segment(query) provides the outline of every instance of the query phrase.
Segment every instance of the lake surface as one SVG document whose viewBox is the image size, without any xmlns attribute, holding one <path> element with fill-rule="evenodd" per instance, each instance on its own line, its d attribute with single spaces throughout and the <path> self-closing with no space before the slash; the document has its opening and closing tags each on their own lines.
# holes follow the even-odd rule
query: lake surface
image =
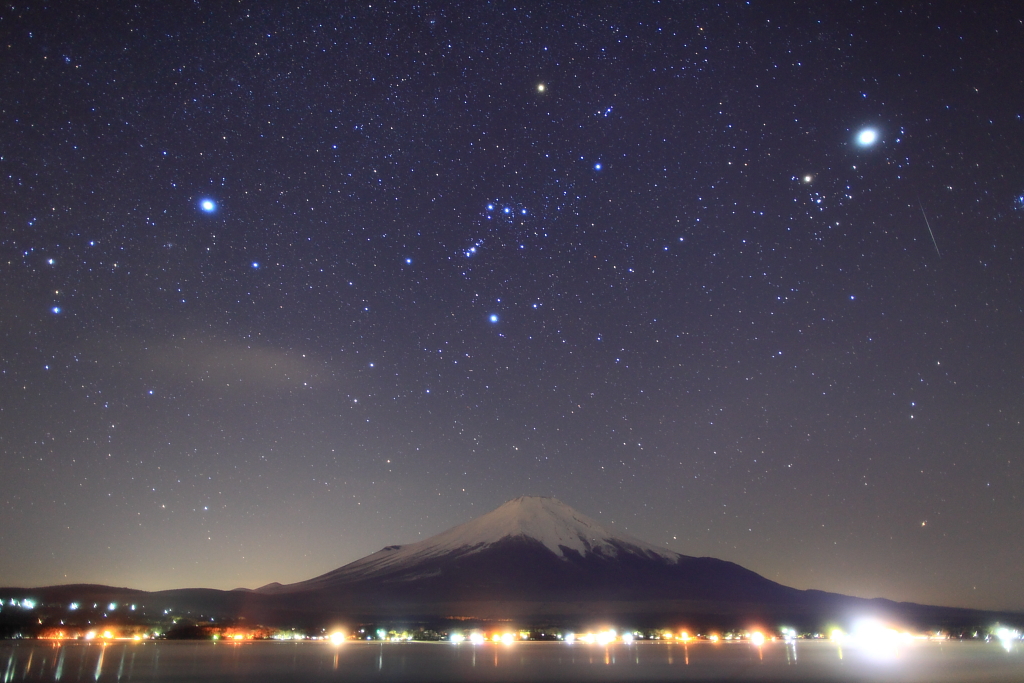
<svg viewBox="0 0 1024 683">
<path fill-rule="evenodd" d="M 136 642 L 30 641 L 0 641 L 0 681 L 255 681 L 668 681 L 918 681 L 923 682 L 1024 681 L 1024 649 L 1019 644 L 1007 649 L 997 643 L 969 642 L 916 642 L 883 651 L 845 648 L 823 641 L 769 642 L 760 647 L 747 643 L 692 643 L 640 642 L 605 646 L 554 642 L 520 642 L 513 644 L 347 642 L 339 645 L 322 642 L 260 642 L 164 641 Z"/>
</svg>

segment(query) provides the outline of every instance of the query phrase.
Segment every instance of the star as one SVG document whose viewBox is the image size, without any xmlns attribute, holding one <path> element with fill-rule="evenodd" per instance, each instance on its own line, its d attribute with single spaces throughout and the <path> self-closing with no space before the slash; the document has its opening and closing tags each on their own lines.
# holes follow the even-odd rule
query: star
<svg viewBox="0 0 1024 683">
<path fill-rule="evenodd" d="M 864 128 L 857 134 L 856 139 L 858 144 L 863 147 L 868 147 L 874 145 L 878 139 L 878 132 L 873 128 Z"/>
<path fill-rule="evenodd" d="M 213 213 L 217 210 L 217 205 L 215 201 L 209 198 L 204 198 L 199 201 L 199 209 L 205 213 Z"/>
<path fill-rule="evenodd" d="M 499 320 L 499 316 L 496 314 L 491 314 L 489 317 L 489 321 L 492 323 L 497 323 Z"/>
</svg>

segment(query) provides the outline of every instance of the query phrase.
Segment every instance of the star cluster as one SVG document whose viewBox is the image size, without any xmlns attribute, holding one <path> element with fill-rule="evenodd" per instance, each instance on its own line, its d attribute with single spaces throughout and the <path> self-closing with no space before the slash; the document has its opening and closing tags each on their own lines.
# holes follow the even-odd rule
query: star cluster
<svg viewBox="0 0 1024 683">
<path fill-rule="evenodd" d="M 683 553 L 728 558 L 785 584 L 932 603 L 1022 609 L 1024 474 L 1024 306 L 1019 265 L 1024 245 L 1024 125 L 1023 32 L 1012 5 L 726 3 L 701 5 L 628 2 L 598 7 L 532 3 L 197 4 L 140 7 L 117 3 L 73 13 L 34 3 L 4 6 L 0 86 L 0 421 L 0 574 L 6 583 L 98 582 L 152 589 L 194 585 L 228 588 L 305 579 L 390 544 L 417 541 L 523 494 L 551 495 L 629 533 Z"/>
</svg>

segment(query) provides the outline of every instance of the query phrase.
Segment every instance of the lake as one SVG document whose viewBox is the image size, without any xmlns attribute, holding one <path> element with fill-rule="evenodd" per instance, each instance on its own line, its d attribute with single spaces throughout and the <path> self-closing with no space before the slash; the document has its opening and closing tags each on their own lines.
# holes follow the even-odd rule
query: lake
<svg viewBox="0 0 1024 683">
<path fill-rule="evenodd" d="M 328 642 L 243 642 L 183 641 L 115 642 L 22 640 L 0 642 L 0 673 L 3 683 L 15 681 L 419 681 L 918 681 L 923 682 L 1024 681 L 1024 649 L 1019 644 L 1006 648 L 996 642 L 923 641 L 877 650 L 843 647 L 828 641 L 769 642 L 759 647 L 748 642 L 639 642 L 606 646 L 556 642 L 519 642 L 512 644 L 346 642 L 337 646 Z"/>
</svg>

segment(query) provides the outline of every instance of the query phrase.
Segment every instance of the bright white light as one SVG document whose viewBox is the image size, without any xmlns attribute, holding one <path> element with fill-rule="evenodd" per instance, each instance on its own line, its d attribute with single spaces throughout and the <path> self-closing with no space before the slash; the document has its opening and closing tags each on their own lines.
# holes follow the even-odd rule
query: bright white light
<svg viewBox="0 0 1024 683">
<path fill-rule="evenodd" d="M 460 643 L 466 640 L 465 636 L 460 632 L 454 632 L 449 635 L 449 640 L 454 643 Z"/>
<path fill-rule="evenodd" d="M 199 206 L 202 211 L 208 213 L 212 213 L 216 211 L 217 205 L 215 201 L 209 198 L 205 198 L 199 201 Z"/>
<path fill-rule="evenodd" d="M 340 631 L 336 631 L 330 634 L 330 640 L 333 644 L 337 645 L 343 643 L 345 640 L 345 634 Z"/>
<path fill-rule="evenodd" d="M 858 133 L 856 139 L 858 144 L 862 146 L 870 146 L 876 143 L 878 139 L 878 132 L 872 128 L 865 128 Z"/>
<path fill-rule="evenodd" d="M 30 599 L 24 599 L 21 604 L 24 609 L 28 609 L 30 610 L 35 608 L 36 602 Z"/>
<path fill-rule="evenodd" d="M 1013 641 L 1019 639 L 1021 636 L 1020 632 L 1005 627 L 1001 627 L 995 631 L 995 635 L 1000 641 L 1002 645 L 1007 652 L 1011 652 Z"/>
<path fill-rule="evenodd" d="M 764 644 L 765 640 L 764 634 L 758 631 L 751 634 L 751 642 L 755 645 L 760 646 Z"/>
<path fill-rule="evenodd" d="M 621 638 L 623 643 L 630 644 L 634 642 L 634 637 L 632 633 L 624 633 Z"/>
<path fill-rule="evenodd" d="M 79 604 L 77 602 L 74 602 L 70 603 L 69 608 L 72 611 L 76 610 L 79 608 Z"/>
<path fill-rule="evenodd" d="M 843 636 L 843 643 L 858 647 L 870 655 L 877 657 L 891 657 L 897 655 L 897 646 L 912 639 L 909 633 L 902 633 L 875 620 L 867 619 L 856 623 L 852 635 Z"/>
<path fill-rule="evenodd" d="M 575 634 L 570 632 L 564 636 L 564 642 L 571 644 L 575 642 L 576 638 Z"/>
<path fill-rule="evenodd" d="M 485 639 L 483 633 L 475 632 L 470 635 L 469 639 L 472 644 L 479 645 L 484 643 Z"/>
<path fill-rule="evenodd" d="M 616 632 L 613 630 L 608 630 L 598 633 L 596 636 L 596 642 L 600 645 L 606 645 L 614 641 L 616 637 Z"/>
<path fill-rule="evenodd" d="M 515 635 L 512 633 L 506 633 L 501 636 L 501 642 L 506 645 L 510 645 L 515 642 Z"/>
<path fill-rule="evenodd" d="M 489 321 L 492 323 L 497 323 L 499 320 L 499 316 L 496 314 L 491 314 L 489 317 Z"/>
<path fill-rule="evenodd" d="M 546 85 L 543 83 L 541 83 L 537 85 L 537 91 L 542 93 L 546 91 Z"/>
</svg>

